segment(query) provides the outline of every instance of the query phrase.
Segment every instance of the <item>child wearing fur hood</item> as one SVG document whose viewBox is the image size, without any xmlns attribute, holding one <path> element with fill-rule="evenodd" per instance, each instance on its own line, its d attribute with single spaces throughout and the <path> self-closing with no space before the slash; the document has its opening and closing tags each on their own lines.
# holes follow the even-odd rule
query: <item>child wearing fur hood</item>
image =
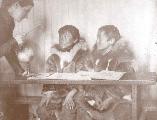
<svg viewBox="0 0 157 120">
<path fill-rule="evenodd" d="M 52 47 L 51 54 L 47 60 L 47 72 L 54 73 L 54 72 L 65 73 L 73 73 L 77 72 L 81 70 L 86 70 L 90 69 L 89 65 L 93 63 L 89 62 L 88 53 L 88 49 L 87 44 L 85 40 L 81 40 L 80 37 L 79 30 L 74 26 L 70 25 L 66 25 L 62 27 L 58 30 L 59 36 L 59 44 L 57 44 Z M 75 103 L 76 95 L 79 90 L 79 87 L 70 85 L 49 85 L 47 84 L 43 86 L 43 95 L 40 106 L 39 105 L 38 112 L 39 116 L 41 120 L 48 120 L 53 118 L 51 117 L 55 115 L 56 120 L 76 120 L 76 107 Z"/>
<path fill-rule="evenodd" d="M 80 97 L 78 101 L 81 109 L 80 112 L 80 116 L 79 120 L 94 120 L 92 119 L 101 120 L 130 120 L 130 109 L 131 111 L 130 104 L 130 89 L 126 89 L 126 87 L 117 85 L 91 85 L 89 86 L 84 86 L 84 92 L 85 94 Z M 121 36 L 120 35 L 118 28 L 113 25 L 106 25 L 99 28 L 97 36 L 97 40 L 92 52 L 92 59 L 93 67 L 94 71 L 99 72 L 103 70 L 110 71 L 117 71 L 124 72 L 128 73 L 121 79 L 126 79 L 134 77 L 133 76 L 134 69 L 132 66 L 132 62 L 134 59 L 134 55 L 127 41 L 123 40 Z"/>
</svg>

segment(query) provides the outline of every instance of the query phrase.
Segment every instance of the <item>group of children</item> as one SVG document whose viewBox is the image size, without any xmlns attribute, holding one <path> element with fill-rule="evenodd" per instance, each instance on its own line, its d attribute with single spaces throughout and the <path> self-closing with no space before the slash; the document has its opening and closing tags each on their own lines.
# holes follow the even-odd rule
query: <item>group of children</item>
<svg viewBox="0 0 157 120">
<path fill-rule="evenodd" d="M 37 110 L 38 116 L 41 120 L 130 120 L 130 91 L 129 87 L 110 85 L 51 85 L 47 84 L 43 86 L 42 99 L 39 106 Z M 107 25 L 103 26 L 98 29 L 97 38 L 96 44 L 94 46 L 92 51 L 90 51 L 86 42 L 86 41 L 81 39 L 79 31 L 75 26 L 67 25 L 60 28 L 58 32 L 59 34 L 59 44 L 53 46 L 51 52 L 52 52 L 51 56 L 47 59 L 47 72 L 66 72 L 75 73 L 81 71 L 94 71 L 99 72 L 103 70 L 114 71 L 123 71 L 128 73 L 124 79 L 131 76 L 134 71 L 133 67 L 131 66 L 131 62 L 134 58 L 134 55 L 129 46 L 127 41 L 123 40 L 121 36 L 117 27 L 113 25 Z M 16 41 L 13 37 L 13 33 L 15 22 L 19 22 L 25 18 L 31 9 L 34 5 L 33 0 L 3 0 L 1 7 L 0 16 L 1 27 L 0 28 L 0 37 L 1 35 L 0 44 L 0 57 L 5 56 L 15 72 L 16 79 L 26 79 L 24 76 L 25 73 L 20 64 L 16 54 L 15 48 L 18 47 Z M 0 120 L 2 116 L 8 117 L 5 119 L 15 119 L 13 115 L 9 115 L 15 109 L 8 109 L 11 108 L 7 106 L 1 111 Z M 12 93 L 13 88 L 2 87 L 1 94 L 3 94 L 4 89 L 10 91 L 5 93 L 8 98 L 8 94 Z M 0 100 L 2 102 L 6 102 L 6 105 L 8 105 L 5 97 Z"/>
<path fill-rule="evenodd" d="M 44 84 L 42 94 L 42 99 L 40 104 L 37 110 L 38 116 L 41 120 L 131 120 L 130 108 L 131 110 L 130 103 L 131 99 L 130 95 L 130 91 L 129 87 L 111 85 L 54 85 Z M 86 42 L 86 41 L 81 39 L 79 31 L 75 26 L 69 25 L 65 25 L 59 29 L 59 44 L 54 45 L 51 50 L 52 54 L 49 57 L 47 61 L 47 72 L 56 72 L 63 73 L 61 72 L 71 73 L 75 73 L 81 71 L 92 71 L 99 72 L 103 70 L 112 71 L 120 71 L 130 73 L 122 79 L 130 78 L 134 70 L 131 63 L 134 58 L 134 55 L 127 41 L 122 38 L 119 31 L 117 27 L 113 25 L 107 25 L 103 26 L 98 29 L 97 38 L 96 44 L 94 46 L 92 51 L 90 51 Z"/>
</svg>

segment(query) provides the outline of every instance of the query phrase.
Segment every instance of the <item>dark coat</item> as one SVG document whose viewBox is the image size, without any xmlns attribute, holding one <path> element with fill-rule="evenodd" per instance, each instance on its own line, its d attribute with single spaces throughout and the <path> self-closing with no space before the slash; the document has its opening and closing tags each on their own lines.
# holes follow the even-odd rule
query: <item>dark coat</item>
<svg viewBox="0 0 157 120">
<path fill-rule="evenodd" d="M 93 116 L 99 119 L 98 116 L 99 116 L 101 120 L 101 117 L 105 119 L 105 115 L 109 119 L 113 114 L 113 113 L 109 111 L 112 110 L 112 106 L 116 105 L 119 101 L 121 101 L 123 96 L 129 93 L 130 95 L 130 90 L 128 86 L 126 90 L 126 87 L 122 86 L 110 85 L 92 85 L 88 86 L 85 86 L 84 90 L 85 93 L 82 98 L 80 97 L 78 101 L 79 106 L 85 110 L 80 116 L 81 120 L 84 120 L 88 115 L 87 116 L 86 111 L 91 111 Z M 134 59 L 134 55 L 129 46 L 127 42 L 123 40 L 118 40 L 114 45 L 110 50 L 111 51 L 103 50 L 98 50 L 96 44 L 92 52 L 92 60 L 94 71 L 98 72 L 104 70 L 114 71 L 118 71 L 130 73 L 133 73 L 134 71 L 133 67 L 131 65 L 132 60 Z M 107 109 L 106 108 L 104 109 L 101 108 L 102 104 L 101 102 L 105 101 L 108 97 L 109 97 L 113 98 Z M 131 110 L 128 108 L 129 104 L 123 104 L 119 111 L 122 111 L 123 109 L 123 105 L 125 106 L 126 114 L 126 116 L 121 116 L 124 120 Z M 96 105 L 91 107 L 88 102 L 88 100 L 93 100 L 97 103 Z M 115 110 L 120 109 L 116 107 L 114 111 L 115 116 L 118 117 L 120 116 L 119 112 Z M 133 76 L 128 75 L 121 79 L 126 79 Z M 100 103 L 98 102 L 101 101 Z"/>
<path fill-rule="evenodd" d="M 52 49 L 52 54 L 47 60 L 47 72 L 56 72 L 63 73 L 61 72 L 68 73 L 75 73 L 81 70 L 87 70 L 91 68 L 92 67 L 92 63 L 90 58 L 88 49 L 85 41 L 81 41 L 75 45 L 70 51 L 61 51 L 61 50 L 58 45 L 55 45 Z M 44 85 L 44 87 L 43 91 L 58 89 L 60 92 L 61 88 L 59 84 L 58 88 L 57 85 Z M 68 57 L 70 56 L 67 54 L 71 54 L 72 57 Z M 64 85 L 65 87 L 67 86 L 65 85 Z M 63 86 L 62 88 L 64 88 Z M 68 87 L 69 89 L 69 86 Z"/>
<path fill-rule="evenodd" d="M 105 52 L 108 50 L 101 50 L 101 51 L 97 49 L 96 44 L 92 52 L 92 60 L 94 71 L 98 72 L 103 70 L 116 71 L 125 72 L 128 73 L 121 78 L 122 79 L 127 79 L 131 77 L 131 78 L 134 76 L 130 76 L 133 74 L 134 70 L 134 69 L 131 65 L 133 58 L 134 60 L 134 55 L 130 48 L 129 47 L 128 42 L 127 42 L 123 40 L 120 40 L 116 42 L 109 52 Z M 88 86 L 86 86 L 85 90 L 92 94 L 92 92 L 96 95 L 100 95 L 100 97 L 104 96 L 105 93 L 107 89 L 112 93 L 115 95 L 113 96 L 121 97 L 125 94 L 131 90 L 124 91 L 126 90 L 121 90 L 119 86 L 111 86 L 109 85 L 104 87 L 102 86 L 97 88 L 96 86 L 90 86 L 93 88 L 91 88 Z M 94 92 L 94 91 L 96 92 L 95 94 Z M 97 92 L 99 93 L 97 94 L 96 94 Z"/>
<path fill-rule="evenodd" d="M 134 71 L 131 66 L 131 63 L 134 58 L 134 55 L 128 44 L 129 43 L 124 40 L 120 40 L 118 41 L 114 44 L 109 52 L 106 52 L 105 48 L 104 50 L 98 50 L 96 45 L 95 45 L 92 53 L 93 59 L 93 63 L 95 71 L 100 71 L 108 69 L 110 71 L 115 71 L 128 72 L 132 72 Z"/>
<path fill-rule="evenodd" d="M 0 45 L 2 45 L 7 42 L 13 39 L 13 34 L 14 26 L 15 26 L 13 18 L 11 17 L 6 9 L 1 8 L 0 11 L 0 25 L 1 23 L 0 28 L 0 37 L 1 35 L 0 40 Z"/>
<path fill-rule="evenodd" d="M 80 41 L 71 48 L 71 50 L 65 51 L 64 51 L 61 49 L 60 49 L 59 45 L 54 45 L 56 46 L 52 47 L 52 54 L 48 58 L 46 63 L 47 65 L 47 72 L 57 72 L 61 73 L 64 72 L 69 73 L 73 73 L 77 72 L 81 70 L 86 70 L 90 69 L 87 67 L 91 65 L 87 65 L 90 64 L 92 65 L 92 63 L 87 61 L 89 60 L 88 53 L 88 49 L 85 41 Z M 61 109 L 62 105 L 62 102 L 66 96 L 71 90 L 75 88 L 75 89 L 79 89 L 79 87 L 75 85 L 61 85 L 45 84 L 43 87 L 43 92 L 50 91 L 55 91 L 55 97 L 57 97 L 58 98 L 54 100 L 59 103 L 56 104 L 55 102 L 54 104 L 52 103 L 47 106 L 50 106 L 45 109 L 51 109 L 49 110 L 56 109 Z M 53 97 L 52 100 L 53 101 L 54 101 Z M 58 102 L 59 101 L 61 102 Z"/>
<path fill-rule="evenodd" d="M 88 57 L 89 55 L 88 49 L 87 45 L 85 41 L 79 41 L 78 43 L 74 45 L 71 49 L 67 50 L 63 50 L 58 46 L 60 45 L 54 45 L 52 48 L 51 53 L 52 53 L 48 58 L 46 63 L 47 65 L 47 72 L 57 72 L 61 73 L 63 72 L 70 73 L 68 72 L 73 73 L 77 72 L 81 70 L 89 70 L 92 64 L 90 57 Z M 62 115 L 58 115 L 63 118 L 61 119 L 67 120 L 72 119 L 74 120 L 76 116 L 75 115 L 74 113 L 76 112 L 74 108 L 74 110 L 69 110 L 65 109 L 64 111 L 64 106 L 62 106 L 62 103 L 66 96 L 73 88 L 78 89 L 80 88 L 78 86 L 68 85 L 53 85 L 47 84 L 43 86 L 43 92 L 50 91 L 56 91 L 55 94 L 56 99 L 55 99 L 52 98 L 51 101 L 54 101 L 49 103 L 48 106 L 42 105 L 37 111 L 38 115 L 41 117 L 49 117 L 52 119 L 52 117 L 50 117 L 51 116 L 46 114 L 53 110 L 62 110 L 61 114 L 64 114 Z M 78 96 L 74 96 L 74 100 L 76 97 Z M 53 102 L 55 101 L 55 103 Z"/>
<path fill-rule="evenodd" d="M 15 75 L 17 75 L 23 72 L 23 70 L 19 63 L 15 50 L 16 46 L 17 48 L 17 43 L 15 39 L 13 38 L 13 34 L 14 26 L 15 26 L 13 18 L 10 16 L 7 10 L 8 9 L 0 8 L 0 58 L 3 56 L 5 56 L 6 59 L 11 66 L 15 73 Z M 9 85 L 3 85 L 3 88 L 1 85 L 0 90 L 0 97 L 1 95 L 0 102 L 4 105 L 0 105 L 1 112 L 4 112 L 5 119 L 11 120 L 15 119 L 22 120 L 20 119 L 25 119 L 27 114 L 29 113 L 25 112 L 27 108 L 26 106 L 22 107 L 21 105 L 17 105 L 19 106 L 12 104 L 11 106 L 10 102 L 11 103 L 16 99 L 17 91 L 17 87 L 13 85 L 10 87 L 7 86 Z M 23 109 L 25 111 L 22 111 L 25 115 L 21 117 L 17 117 L 17 113 L 18 113 L 22 112 L 19 110 Z M 18 110 L 18 107 L 22 109 Z M 9 77 L 11 76 L 9 75 L 8 75 Z"/>
<path fill-rule="evenodd" d="M 15 25 L 13 18 L 11 17 L 7 10 L 8 9 L 2 8 L 0 10 L 0 57 L 5 56 L 7 60 L 13 69 L 15 73 L 16 74 L 18 74 L 16 75 L 23 73 L 21 72 L 25 72 L 24 71 L 19 63 L 19 61 L 16 54 L 16 51 L 15 51 L 18 46 L 17 42 L 16 41 L 13 37 L 13 32 Z"/>
</svg>

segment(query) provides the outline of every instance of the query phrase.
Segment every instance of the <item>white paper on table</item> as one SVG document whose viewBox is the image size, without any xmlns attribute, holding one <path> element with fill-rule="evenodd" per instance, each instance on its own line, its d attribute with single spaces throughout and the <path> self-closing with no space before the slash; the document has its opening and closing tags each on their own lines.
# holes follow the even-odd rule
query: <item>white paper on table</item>
<svg viewBox="0 0 157 120">
<path fill-rule="evenodd" d="M 49 75 L 50 79 L 60 79 L 63 80 L 61 79 L 66 80 L 90 80 L 92 79 L 88 76 L 83 76 L 79 74 L 75 73 L 54 73 L 54 74 L 50 76 Z"/>
<path fill-rule="evenodd" d="M 31 79 L 48 79 L 50 75 L 51 77 L 51 75 L 55 73 L 37 73 L 39 74 L 35 74 L 28 78 L 28 80 Z"/>
<path fill-rule="evenodd" d="M 31 79 L 47 79 L 62 80 L 90 80 L 92 79 L 88 76 L 83 76 L 79 74 L 75 73 L 52 73 L 54 74 L 50 73 L 41 73 L 33 77 L 28 78 Z"/>
<path fill-rule="evenodd" d="M 82 71 L 77 73 L 83 76 L 87 76 L 91 77 L 91 79 L 106 80 L 120 80 L 120 78 L 127 72 L 121 72 L 109 71 L 104 71 L 106 70 L 99 72 L 88 72 Z"/>
</svg>

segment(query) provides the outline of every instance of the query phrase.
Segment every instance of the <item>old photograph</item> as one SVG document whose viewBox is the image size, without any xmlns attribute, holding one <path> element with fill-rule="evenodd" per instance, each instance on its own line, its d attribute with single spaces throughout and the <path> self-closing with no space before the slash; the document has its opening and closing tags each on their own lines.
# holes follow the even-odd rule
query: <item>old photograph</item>
<svg viewBox="0 0 157 120">
<path fill-rule="evenodd" d="M 157 43 L 157 0 L 0 0 L 0 120 L 157 120 Z"/>
</svg>

